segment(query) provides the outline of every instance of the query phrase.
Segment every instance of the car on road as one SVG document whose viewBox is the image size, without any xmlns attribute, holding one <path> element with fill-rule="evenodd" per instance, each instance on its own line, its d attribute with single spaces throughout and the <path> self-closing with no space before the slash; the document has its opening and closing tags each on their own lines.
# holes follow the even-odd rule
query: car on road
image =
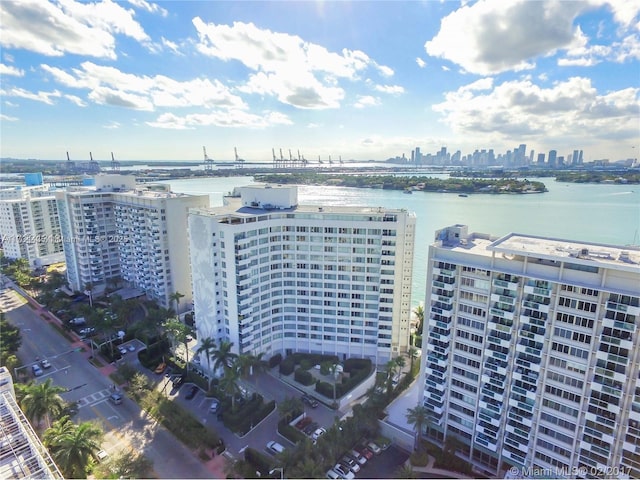
<svg viewBox="0 0 640 480">
<path fill-rule="evenodd" d="M 189 400 L 193 399 L 196 395 L 199 389 L 196 385 L 193 385 L 190 389 L 188 393 L 185 397 L 186 400 Z"/>
<path fill-rule="evenodd" d="M 128 351 L 133 352 L 136 350 L 135 344 L 131 343 L 127 346 Z"/>
<path fill-rule="evenodd" d="M 267 443 L 267 449 L 270 453 L 275 454 L 279 454 L 284 453 L 285 449 L 282 445 L 277 442 L 273 441 L 271 441 Z"/>
<path fill-rule="evenodd" d="M 301 398 L 302 402 L 308 405 L 313 408 L 314 408 L 318 407 L 319 403 L 316 399 L 307 394 L 303 394 Z"/>
<path fill-rule="evenodd" d="M 51 364 L 47 359 L 43 359 L 41 362 L 41 364 L 42 368 L 46 369 L 51 368 L 52 365 Z"/>
<path fill-rule="evenodd" d="M 33 365 L 32 366 L 32 372 L 35 377 L 37 377 L 43 375 L 43 370 L 41 369 L 39 365 L 35 364 Z"/>
<path fill-rule="evenodd" d="M 344 466 L 339 463 L 332 467 L 334 471 L 339 474 L 341 479 L 351 480 L 355 478 L 355 474 L 350 470 Z"/>
<path fill-rule="evenodd" d="M 345 455 L 340 459 L 339 463 L 341 464 L 350 470 L 354 473 L 358 473 L 360 470 L 360 465 L 352 458 L 346 455 Z"/>
<path fill-rule="evenodd" d="M 317 428 L 312 434 L 311 437 L 314 442 L 318 440 L 320 437 L 326 433 L 326 429 L 322 428 L 324 427 L 319 427 L 321 428 Z"/>
<path fill-rule="evenodd" d="M 123 396 L 121 393 L 115 392 L 116 393 L 112 393 L 109 398 L 110 402 L 114 404 L 115 405 L 119 405 L 121 404 L 123 400 Z"/>
<path fill-rule="evenodd" d="M 117 347 L 117 348 L 121 355 L 126 355 L 128 351 L 127 348 L 121 345 Z"/>
</svg>

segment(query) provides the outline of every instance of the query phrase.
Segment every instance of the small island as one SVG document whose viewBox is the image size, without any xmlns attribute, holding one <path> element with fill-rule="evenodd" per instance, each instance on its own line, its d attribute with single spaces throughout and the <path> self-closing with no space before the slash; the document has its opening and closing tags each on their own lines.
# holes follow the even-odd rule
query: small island
<svg viewBox="0 0 640 480">
<path fill-rule="evenodd" d="M 545 185 L 541 182 L 509 178 L 491 179 L 465 178 L 452 178 L 444 179 L 422 176 L 365 175 L 354 175 L 344 174 L 336 175 L 306 172 L 300 173 L 255 175 L 255 180 L 264 183 L 310 185 L 322 185 L 363 188 L 374 188 L 392 190 L 400 190 L 410 193 L 417 191 L 464 194 L 520 194 L 543 193 L 548 191 Z"/>
</svg>

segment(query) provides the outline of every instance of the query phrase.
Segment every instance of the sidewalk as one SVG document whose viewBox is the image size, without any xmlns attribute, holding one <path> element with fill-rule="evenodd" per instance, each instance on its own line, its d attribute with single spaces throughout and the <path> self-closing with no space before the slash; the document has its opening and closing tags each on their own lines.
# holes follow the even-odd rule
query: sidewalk
<svg viewBox="0 0 640 480">
<path fill-rule="evenodd" d="M 433 456 L 429 455 L 428 459 L 428 463 L 425 467 L 414 466 L 410 464 L 410 459 L 407 459 L 405 465 L 411 467 L 414 472 L 431 473 L 439 476 L 440 477 L 455 479 L 471 479 L 475 477 L 468 477 L 461 473 L 437 468 L 434 468 L 435 460 Z"/>
</svg>

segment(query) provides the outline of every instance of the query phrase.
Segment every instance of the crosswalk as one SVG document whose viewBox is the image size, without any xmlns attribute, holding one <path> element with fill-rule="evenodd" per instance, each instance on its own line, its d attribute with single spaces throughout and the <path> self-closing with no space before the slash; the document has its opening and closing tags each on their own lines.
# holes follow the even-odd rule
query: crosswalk
<svg viewBox="0 0 640 480">
<path fill-rule="evenodd" d="M 110 389 L 105 389 L 98 391 L 81 398 L 77 401 L 78 403 L 78 408 L 94 405 L 108 399 L 112 392 Z"/>
</svg>

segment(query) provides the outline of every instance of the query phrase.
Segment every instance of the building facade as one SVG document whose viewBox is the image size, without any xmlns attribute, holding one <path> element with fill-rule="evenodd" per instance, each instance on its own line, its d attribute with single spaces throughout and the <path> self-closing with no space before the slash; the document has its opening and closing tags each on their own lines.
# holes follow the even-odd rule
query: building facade
<svg viewBox="0 0 640 480">
<path fill-rule="evenodd" d="M 426 320 L 428 324 L 423 347 L 426 351 L 422 368 L 424 387 L 421 401 L 430 413 L 426 436 L 440 444 L 452 437 L 458 440 L 458 453 L 488 475 L 514 473 L 519 477 L 574 478 L 640 478 L 640 250 L 636 247 L 621 247 L 513 234 L 497 239 L 481 234 L 469 234 L 466 225 L 455 225 L 438 231 L 429 251 Z"/>
<path fill-rule="evenodd" d="M 168 185 L 160 184 L 136 185 L 135 177 L 120 175 L 100 175 L 95 177 L 95 187 L 71 188 L 58 196 L 63 231 L 68 280 L 72 289 L 83 291 L 89 283 L 97 291 L 104 290 L 108 283 L 122 282 L 145 292 L 147 296 L 166 308 L 176 307 L 169 297 L 177 291 L 185 296 L 180 301 L 180 311 L 189 310 L 191 303 L 191 278 L 188 248 L 187 219 L 189 208 L 209 206 L 209 195 L 190 196 L 171 192 Z"/>
<path fill-rule="evenodd" d="M 0 238 L 4 255 L 8 258 L 15 259 L 22 258 L 27 260 L 31 268 L 35 268 L 59 262 L 64 261 L 62 238 L 55 194 L 43 183 L 41 174 L 36 182 L 30 182 L 26 185 L 0 189 Z"/>
<path fill-rule="evenodd" d="M 237 196 L 225 198 L 225 207 L 192 211 L 189 220 L 195 313 L 199 340 L 208 337 L 232 342 L 236 353 L 264 353 L 267 358 L 275 353 L 308 352 L 368 358 L 377 363 L 385 362 L 408 349 L 415 216 L 405 210 L 359 207 L 298 206 L 297 186 L 259 186 L 237 188 Z"/>
</svg>

